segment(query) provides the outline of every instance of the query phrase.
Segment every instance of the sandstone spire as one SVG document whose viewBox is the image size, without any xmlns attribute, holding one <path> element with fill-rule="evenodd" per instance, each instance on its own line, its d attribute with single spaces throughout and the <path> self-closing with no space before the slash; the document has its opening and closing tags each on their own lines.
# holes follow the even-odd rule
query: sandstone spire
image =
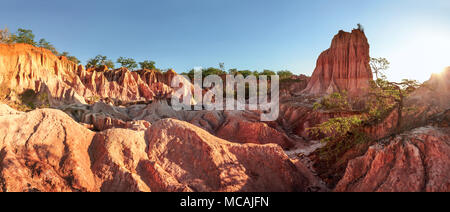
<svg viewBox="0 0 450 212">
<path fill-rule="evenodd" d="M 301 92 L 305 94 L 320 95 L 347 90 L 351 96 L 362 95 L 369 86 L 369 82 L 373 77 L 369 64 L 370 59 L 369 52 L 369 45 L 366 37 L 363 31 L 356 29 L 350 33 L 342 31 L 342 30 L 334 37 L 330 48 L 322 53 L 318 58 L 316 68 L 306 89 Z"/>
</svg>

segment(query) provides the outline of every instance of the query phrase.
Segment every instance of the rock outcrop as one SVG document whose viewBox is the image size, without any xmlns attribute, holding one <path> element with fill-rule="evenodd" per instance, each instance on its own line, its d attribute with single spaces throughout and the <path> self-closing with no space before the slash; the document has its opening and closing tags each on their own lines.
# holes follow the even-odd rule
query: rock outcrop
<svg viewBox="0 0 450 212">
<path fill-rule="evenodd" d="M 297 76 L 295 75 L 291 76 L 291 78 L 282 80 L 280 82 L 280 97 L 283 98 L 289 98 L 298 94 L 306 88 L 311 78 L 307 76 L 302 74 Z"/>
<path fill-rule="evenodd" d="M 290 159 L 278 145 L 236 144 L 221 139 L 198 127 L 185 122 L 172 119 L 159 120 L 146 130 L 136 131 L 125 129 L 112 129 L 95 133 L 77 123 L 62 111 L 50 109 L 37 110 L 27 113 L 14 113 L 9 112 L 0 116 L 0 164 L 0 191 L 262 191 L 305 191 L 318 182 L 312 173 L 298 161 Z"/>
<path fill-rule="evenodd" d="M 363 156 L 350 161 L 348 165 L 344 176 L 335 189 L 336 191 L 389 192 L 450 192 L 450 132 L 448 128 L 422 127 L 387 140 L 387 144 L 378 144 L 369 148 L 368 152 Z"/>
<path fill-rule="evenodd" d="M 83 105 L 75 104 L 62 106 L 58 108 L 69 114 L 76 120 L 82 123 L 90 125 L 93 130 L 100 131 L 111 128 L 142 129 L 147 128 L 152 124 L 157 122 L 163 119 L 170 118 L 188 122 L 199 127 L 220 138 L 236 143 L 273 144 L 277 144 L 286 149 L 290 148 L 294 146 L 294 141 L 287 136 L 283 131 L 267 124 L 259 121 L 260 113 L 256 111 L 175 111 L 167 102 L 167 100 L 159 100 L 147 105 L 139 104 L 127 107 L 119 107 L 100 102 L 90 105 Z"/>
<path fill-rule="evenodd" d="M 306 89 L 301 93 L 305 94 L 316 95 L 330 94 L 334 92 L 348 91 L 350 95 L 362 96 L 369 87 L 369 81 L 373 79 L 372 72 L 369 65 L 370 58 L 369 53 L 369 46 L 365 33 L 359 30 L 354 30 L 350 33 L 341 31 L 334 37 L 330 48 L 322 53 L 318 58 L 316 67 Z"/>
<path fill-rule="evenodd" d="M 25 44 L 0 44 L 0 81 L 1 91 L 0 96 L 7 95 L 7 92 L 12 91 L 20 93 L 28 89 L 32 89 L 36 92 L 44 92 L 48 93 L 50 104 L 54 106 L 75 103 L 84 104 L 87 102 L 108 98 L 118 102 L 150 101 L 161 98 L 170 98 L 174 91 L 171 87 L 172 78 L 177 75 L 173 70 L 163 73 L 153 70 L 141 70 L 132 72 L 124 68 L 113 70 L 90 70 L 86 71 L 83 66 L 79 66 L 63 57 L 56 56 L 48 50 L 43 48 L 39 48 Z M 190 82 L 186 81 L 187 87 L 189 88 Z M 185 95 L 189 90 L 181 92 Z"/>
<path fill-rule="evenodd" d="M 428 119 L 434 115 L 442 112 L 450 108 L 450 67 L 445 69 L 445 70 L 438 74 L 433 74 L 432 77 L 406 99 L 405 102 L 406 107 L 412 108 L 412 110 L 404 111 L 403 117 L 404 115 L 403 127 L 416 127 L 424 124 Z"/>
<path fill-rule="evenodd" d="M 335 191 L 362 191 L 367 192 L 378 191 L 401 192 L 446 192 L 450 191 L 450 110 L 446 110 L 445 112 L 437 114 L 430 118 L 426 126 L 417 128 L 383 140 L 372 146 L 368 150 L 365 155 L 354 159 L 349 162 L 344 176 L 340 181 L 336 187 Z"/>
</svg>

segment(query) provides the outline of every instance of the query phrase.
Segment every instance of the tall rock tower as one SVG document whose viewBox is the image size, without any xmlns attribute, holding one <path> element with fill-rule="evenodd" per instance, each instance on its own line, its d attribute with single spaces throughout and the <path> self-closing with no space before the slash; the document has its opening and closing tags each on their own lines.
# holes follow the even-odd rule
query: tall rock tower
<svg viewBox="0 0 450 212">
<path fill-rule="evenodd" d="M 355 29 L 350 33 L 341 30 L 338 34 L 334 36 L 332 43 L 330 48 L 322 53 L 318 58 L 316 67 L 309 83 L 305 90 L 301 92 L 305 94 L 318 95 L 330 94 L 334 92 L 338 92 L 347 91 L 352 96 L 359 96 L 364 95 L 370 85 L 369 83 L 373 78 L 372 72 L 369 64 L 370 60 L 369 51 L 369 45 L 366 37 L 363 31 Z"/>
</svg>

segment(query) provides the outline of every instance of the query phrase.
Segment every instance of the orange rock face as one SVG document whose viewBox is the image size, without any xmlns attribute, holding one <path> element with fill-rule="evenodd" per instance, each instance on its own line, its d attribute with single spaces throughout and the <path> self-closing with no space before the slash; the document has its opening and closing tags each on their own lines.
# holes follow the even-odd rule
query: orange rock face
<svg viewBox="0 0 450 212">
<path fill-rule="evenodd" d="M 450 133 L 448 128 L 423 127 L 400 135 L 392 139 L 387 140 L 387 145 L 379 144 L 371 147 L 365 155 L 349 162 L 345 175 L 336 187 L 335 191 L 390 192 L 446 192 L 450 191 Z"/>
<path fill-rule="evenodd" d="M 159 72 L 150 70 L 143 70 L 132 72 L 124 68 L 113 70 L 92 70 L 86 71 L 82 65 L 78 66 L 64 57 L 57 57 L 48 50 L 31 46 L 26 44 L 16 44 L 10 45 L 4 44 L 0 44 L 0 84 L 3 89 L 10 89 L 20 94 L 27 89 L 31 89 L 37 92 L 48 92 L 52 105 L 60 105 L 74 103 L 84 103 L 92 98 L 108 98 L 118 101 L 125 102 L 154 100 L 156 98 L 170 97 L 174 91 L 171 87 L 170 83 L 176 74 L 172 71 L 163 74 Z"/>
<path fill-rule="evenodd" d="M 51 109 L 37 110 L 27 113 L 15 113 L 9 107 L 0 111 L 7 111 L 0 116 L 0 134 L 4 137 L 0 142 L 0 183 L 0 191 L 305 191 L 317 182 L 312 173 L 298 161 L 289 159 L 278 145 L 236 144 L 217 138 L 206 131 L 186 122 L 169 119 L 162 120 L 155 123 L 146 130 L 136 131 L 125 129 L 112 129 L 96 133 L 88 130 L 61 111 Z"/>
<path fill-rule="evenodd" d="M 373 76 L 369 64 L 370 59 L 369 52 L 369 44 L 363 31 L 358 30 L 354 30 L 350 33 L 341 31 L 334 37 L 330 48 L 322 53 L 318 58 L 316 67 L 306 89 L 301 93 L 316 95 L 329 94 L 346 90 L 351 95 L 360 95 L 364 94 L 364 91 L 369 88 L 369 81 L 373 79 Z"/>
</svg>

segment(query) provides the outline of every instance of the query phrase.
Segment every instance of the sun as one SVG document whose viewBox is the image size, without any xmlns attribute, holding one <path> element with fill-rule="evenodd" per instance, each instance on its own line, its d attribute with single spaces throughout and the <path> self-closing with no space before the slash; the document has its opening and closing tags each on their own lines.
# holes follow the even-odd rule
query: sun
<svg viewBox="0 0 450 212">
<path fill-rule="evenodd" d="M 395 77 L 398 78 L 402 77 L 422 81 L 422 82 L 428 80 L 431 76 L 433 74 L 439 73 L 447 67 L 450 66 L 450 59 L 449 55 L 450 45 L 450 33 L 437 30 L 423 30 L 422 30 L 406 35 L 402 43 L 399 43 L 397 48 L 391 58 L 391 70 L 395 72 Z"/>
</svg>

